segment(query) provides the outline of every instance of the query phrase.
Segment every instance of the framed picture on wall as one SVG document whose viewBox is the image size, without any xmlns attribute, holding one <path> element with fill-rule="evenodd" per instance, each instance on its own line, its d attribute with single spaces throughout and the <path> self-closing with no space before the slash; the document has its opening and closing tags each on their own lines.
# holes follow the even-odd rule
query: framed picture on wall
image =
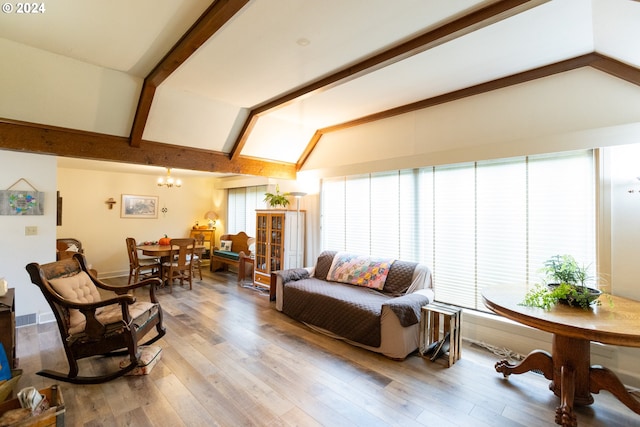
<svg viewBox="0 0 640 427">
<path fill-rule="evenodd" d="M 122 194 L 121 213 L 121 218 L 153 219 L 158 217 L 158 196 L 150 196 L 134 195 Z"/>
</svg>

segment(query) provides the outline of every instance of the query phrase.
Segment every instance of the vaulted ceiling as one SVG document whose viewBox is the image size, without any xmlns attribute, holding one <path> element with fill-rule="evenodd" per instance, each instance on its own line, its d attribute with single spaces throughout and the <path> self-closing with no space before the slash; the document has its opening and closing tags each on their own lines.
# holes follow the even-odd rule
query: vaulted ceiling
<svg viewBox="0 0 640 427">
<path fill-rule="evenodd" d="M 44 3 L 40 13 L 23 14 L 14 9 L 0 16 L 0 51 L 7 60 L 0 71 L 0 148 L 54 154 L 66 157 L 172 167 L 228 174 L 244 174 L 293 178 L 323 136 L 329 132 L 580 67 L 591 67 L 639 85 L 640 51 L 640 2 L 628 0 L 480 1 L 388 0 L 153 0 L 90 2 L 83 0 L 58 0 Z"/>
</svg>

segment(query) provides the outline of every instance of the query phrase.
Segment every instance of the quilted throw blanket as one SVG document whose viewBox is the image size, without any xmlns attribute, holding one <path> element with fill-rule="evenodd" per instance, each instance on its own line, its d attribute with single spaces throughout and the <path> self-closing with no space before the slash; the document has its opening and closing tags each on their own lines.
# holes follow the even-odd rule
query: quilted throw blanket
<svg viewBox="0 0 640 427">
<path fill-rule="evenodd" d="M 334 257 L 331 267 L 327 276 L 327 280 L 337 282 L 361 286 L 378 290 L 382 290 L 385 284 L 390 268 L 394 261 L 393 259 L 378 258 L 339 252 Z"/>
</svg>

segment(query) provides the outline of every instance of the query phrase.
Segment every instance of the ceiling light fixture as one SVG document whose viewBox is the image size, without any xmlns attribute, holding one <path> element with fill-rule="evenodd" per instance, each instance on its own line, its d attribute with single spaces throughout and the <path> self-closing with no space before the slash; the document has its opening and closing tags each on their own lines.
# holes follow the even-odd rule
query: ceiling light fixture
<svg viewBox="0 0 640 427">
<path fill-rule="evenodd" d="M 160 187 L 165 186 L 168 188 L 177 187 L 181 187 L 182 183 L 180 179 L 174 180 L 171 176 L 171 169 L 167 167 L 167 174 L 166 179 L 162 177 L 158 178 L 157 185 Z"/>
</svg>

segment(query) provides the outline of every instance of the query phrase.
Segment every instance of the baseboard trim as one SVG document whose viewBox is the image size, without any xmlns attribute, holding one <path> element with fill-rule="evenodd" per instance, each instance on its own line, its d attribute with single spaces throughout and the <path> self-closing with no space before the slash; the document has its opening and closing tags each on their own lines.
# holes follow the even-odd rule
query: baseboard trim
<svg viewBox="0 0 640 427">
<path fill-rule="evenodd" d="M 18 327 L 36 324 L 37 317 L 35 312 L 30 314 L 16 316 L 15 320 L 15 324 L 17 328 Z"/>
</svg>

